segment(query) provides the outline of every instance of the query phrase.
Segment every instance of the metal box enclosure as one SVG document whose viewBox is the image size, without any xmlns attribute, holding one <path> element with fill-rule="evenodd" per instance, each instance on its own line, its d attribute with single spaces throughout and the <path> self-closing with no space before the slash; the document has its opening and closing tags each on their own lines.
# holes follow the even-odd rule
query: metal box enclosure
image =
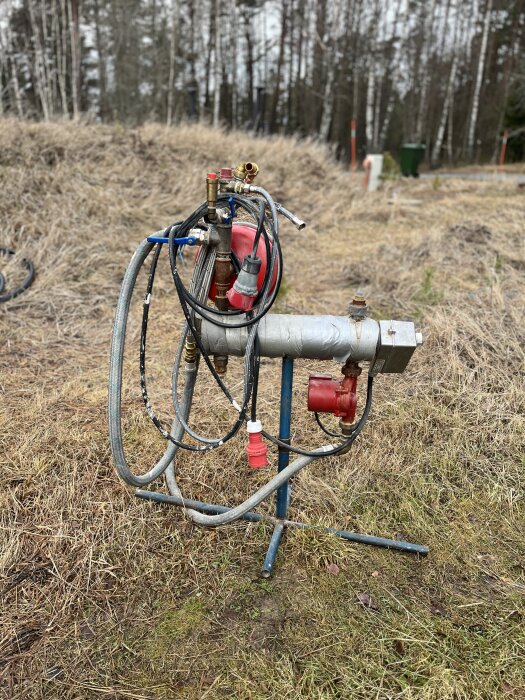
<svg viewBox="0 0 525 700">
<path fill-rule="evenodd" d="M 381 320 L 379 324 L 379 341 L 376 355 L 370 369 L 370 374 L 385 373 L 402 373 L 406 368 L 416 348 L 423 343 L 421 334 L 416 332 L 414 323 L 394 320 L 385 321 Z"/>
</svg>

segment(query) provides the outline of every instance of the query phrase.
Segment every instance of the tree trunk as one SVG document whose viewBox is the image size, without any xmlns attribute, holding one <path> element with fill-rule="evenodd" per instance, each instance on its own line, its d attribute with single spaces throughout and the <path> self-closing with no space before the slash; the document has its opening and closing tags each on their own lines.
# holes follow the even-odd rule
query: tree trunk
<svg viewBox="0 0 525 700">
<path fill-rule="evenodd" d="M 253 127 L 255 121 L 254 102 L 254 68 L 253 45 L 253 40 L 251 20 L 248 10 L 245 5 L 241 5 L 241 9 L 243 21 L 246 50 L 245 64 L 248 83 L 247 88 L 247 117 Z"/>
<path fill-rule="evenodd" d="M 430 58 L 432 46 L 433 32 L 436 4 L 436 0 L 432 0 L 430 15 L 430 20 L 424 22 L 423 29 L 423 41 L 425 48 L 424 54 L 423 69 L 420 73 L 422 73 L 419 89 L 420 89 L 420 95 L 417 119 L 415 133 L 416 142 L 420 144 L 423 140 L 423 134 L 425 127 L 425 123 L 427 108 L 427 96 L 430 83 L 431 74 L 430 69 Z"/>
<path fill-rule="evenodd" d="M 476 128 L 479 108 L 479 102 L 484 70 L 492 10 L 493 0 L 487 0 L 483 30 L 476 81 L 473 97 L 472 106 L 470 117 L 467 145 L 468 160 L 472 160 L 474 156 Z"/>
<path fill-rule="evenodd" d="M 215 6 L 216 10 L 215 19 L 215 35 L 214 68 L 214 94 L 213 117 L 213 127 L 218 128 L 220 124 L 221 94 L 222 73 L 221 58 L 221 24 L 219 14 L 220 3 L 216 1 Z"/>
<path fill-rule="evenodd" d="M 366 122 L 365 127 L 367 152 L 372 153 L 378 147 L 374 142 L 374 136 L 375 130 L 374 126 L 376 91 L 376 83 L 377 59 L 376 54 L 378 38 L 378 31 L 380 15 L 380 1 L 376 0 L 370 20 L 368 32 L 368 45 L 367 49 L 369 55 L 367 93 L 366 98 Z"/>
<path fill-rule="evenodd" d="M 368 74 L 368 78 L 366 100 L 366 142 L 367 152 L 372 152 L 374 147 L 373 141 L 374 129 L 374 113 L 375 91 L 375 68 L 373 58 L 370 56 L 370 61 Z"/>
<path fill-rule="evenodd" d="M 270 116 L 270 130 L 272 134 L 276 130 L 277 120 L 277 115 L 280 93 L 280 86 L 282 71 L 284 60 L 285 46 L 287 27 L 287 19 L 288 13 L 287 0 L 282 0 L 281 11 L 281 28 L 278 59 L 276 71 L 275 84 Z"/>
<path fill-rule="evenodd" d="M 37 91 L 40 101 L 44 120 L 46 121 L 50 119 L 49 96 L 48 86 L 46 83 L 45 76 L 44 59 L 39 28 L 36 22 L 33 0 L 28 0 L 29 15 L 35 50 L 34 76 L 35 78 Z"/>
<path fill-rule="evenodd" d="M 496 164 L 500 151 L 500 140 L 504 122 L 506 108 L 509 94 L 510 82 L 510 78 L 514 62 L 516 50 L 516 44 L 519 43 L 518 25 L 520 16 L 520 3 L 516 2 L 514 8 L 511 35 L 507 58 L 505 62 L 505 67 L 503 79 L 503 95 L 500 104 L 500 114 L 498 122 L 498 127 L 496 133 L 493 156 L 491 162 Z"/>
<path fill-rule="evenodd" d="M 332 4 L 332 12 L 331 31 L 328 32 L 331 38 L 325 54 L 327 69 L 322 107 L 320 131 L 319 132 L 321 141 L 328 141 L 332 122 L 335 102 L 335 92 L 334 87 L 338 61 L 337 56 L 338 41 L 340 40 L 342 4 L 339 0 L 335 0 Z"/>
<path fill-rule="evenodd" d="M 70 24 L 70 33 L 71 55 L 72 59 L 71 64 L 71 87 L 73 110 L 73 118 L 77 121 L 80 115 L 80 45 L 79 22 L 79 9 L 78 4 L 79 0 L 69 0 Z"/>
<path fill-rule="evenodd" d="M 454 101 L 455 93 L 453 89 L 450 94 L 450 102 L 448 112 L 447 135 L 447 145 L 448 165 L 454 165 L 455 161 L 453 146 L 454 116 Z"/>
<path fill-rule="evenodd" d="M 454 91 L 458 59 L 457 53 L 454 53 L 448 82 L 447 89 L 436 138 L 431 155 L 431 167 L 437 167 L 439 163 L 441 150 L 444 139 L 446 125 L 449 118 L 449 111 L 452 103 Z"/>
<path fill-rule="evenodd" d="M 167 92 L 167 111 L 166 122 L 168 126 L 171 126 L 173 119 L 175 70 L 176 56 L 176 10 L 177 0 L 171 0 L 170 27 L 169 58 L 169 72 Z"/>
<path fill-rule="evenodd" d="M 389 85 L 388 100 L 386 106 L 382 124 L 377 141 L 377 144 L 380 152 L 383 150 L 391 118 L 395 104 L 395 100 L 397 94 L 395 86 L 398 84 L 399 68 L 401 61 L 400 52 L 398 52 L 394 43 L 397 36 L 397 29 L 401 12 L 401 4 L 402 0 L 398 0 L 396 7 L 391 38 L 391 46 L 388 55 L 385 70 L 386 78 Z M 375 129 L 380 127 L 378 122 Z M 404 44 L 402 40 L 401 46 Z M 377 118 L 380 118 L 378 113 Z"/>
<path fill-rule="evenodd" d="M 94 0 L 95 24 L 95 38 L 98 57 L 99 96 L 99 116 L 104 122 L 109 116 L 109 107 L 107 89 L 107 75 L 106 52 L 103 42 L 102 36 L 99 0 Z"/>
<path fill-rule="evenodd" d="M 23 120 L 24 114 L 22 100 L 19 83 L 18 76 L 18 71 L 15 57 L 11 57 L 10 62 L 12 82 L 13 84 L 13 89 L 15 97 L 15 102 L 17 109 L 18 117 Z"/>
</svg>

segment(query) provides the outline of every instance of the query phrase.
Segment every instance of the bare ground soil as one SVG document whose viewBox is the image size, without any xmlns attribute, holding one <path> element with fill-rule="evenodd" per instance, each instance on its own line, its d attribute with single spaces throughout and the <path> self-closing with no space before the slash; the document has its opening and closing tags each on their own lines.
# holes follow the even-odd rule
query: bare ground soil
<svg viewBox="0 0 525 700">
<path fill-rule="evenodd" d="M 222 134 L 198 125 L 175 129 L 22 124 L 0 121 L 0 241 L 34 260 L 38 276 L 28 292 L 0 308 L 0 603 L 0 694 L 10 699 L 177 698 L 299 699 L 395 698 L 428 700 L 525 697 L 524 468 L 525 194 L 512 182 L 388 181 L 380 193 L 368 194 L 317 145 L 278 138 L 253 140 L 244 134 Z M 177 509 L 140 502 L 118 480 L 111 465 L 106 424 L 107 368 L 113 313 L 125 266 L 142 237 L 191 212 L 204 198 L 204 175 L 209 169 L 251 158 L 260 164 L 260 183 L 311 225 L 302 233 L 283 223 L 282 238 L 286 268 L 279 312 L 343 314 L 356 287 L 365 289 L 375 317 L 416 319 L 426 338 L 404 375 L 379 377 L 371 421 L 350 455 L 314 463 L 295 480 L 293 518 L 427 543 L 432 551 L 426 560 L 347 543 L 315 531 L 288 531 L 271 581 L 257 578 L 270 535 L 266 525 L 238 524 L 217 531 L 195 528 Z M 246 468 L 242 436 L 204 458 L 185 453 L 179 460 L 181 483 L 187 496 L 234 504 L 268 477 Z M 150 358 L 151 394 L 163 415 L 169 416 L 169 372 L 181 321 L 165 262 L 152 310 Z M 162 451 L 162 441 L 144 417 L 139 395 L 137 361 L 138 297 L 131 332 L 124 403 L 126 444 L 134 467 L 144 472 Z M 312 371 L 338 372 L 337 365 L 297 362 L 293 441 L 312 447 L 324 442 L 306 408 L 306 381 Z M 232 419 L 227 407 L 204 376 L 196 392 L 195 426 L 216 435 Z M 260 409 L 265 427 L 276 433 L 280 363 L 267 360 L 262 367 Z M 233 388 L 240 391 L 241 363 L 232 360 L 228 375 Z"/>
</svg>

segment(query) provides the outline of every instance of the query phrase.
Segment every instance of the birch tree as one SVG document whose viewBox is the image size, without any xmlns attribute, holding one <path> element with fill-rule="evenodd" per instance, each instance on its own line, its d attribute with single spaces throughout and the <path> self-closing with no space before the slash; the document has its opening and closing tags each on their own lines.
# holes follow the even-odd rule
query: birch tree
<svg viewBox="0 0 525 700">
<path fill-rule="evenodd" d="M 213 115 L 213 126 L 218 129 L 220 122 L 221 94 L 222 69 L 221 64 L 221 26 L 219 8 L 221 7 L 220 0 L 215 0 L 215 35 L 214 40 L 215 44 L 214 59 L 214 92 Z"/>
<path fill-rule="evenodd" d="M 436 168 L 439 162 L 440 155 L 443 144 L 447 122 L 450 122 L 450 132 L 452 132 L 452 127 L 451 110 L 455 86 L 458 63 L 459 58 L 457 45 L 458 33 L 461 21 L 460 7 L 457 7 L 454 29 L 454 36 L 452 48 L 452 60 L 448 78 L 446 91 L 436 136 L 431 155 L 431 166 Z"/>
<path fill-rule="evenodd" d="M 484 19 L 482 39 L 481 43 L 478 66 L 470 116 L 468 132 L 467 150 L 469 160 L 473 159 L 474 154 L 476 129 L 478 116 L 480 96 L 485 63 L 491 17 L 492 12 L 493 0 L 487 0 Z"/>
<path fill-rule="evenodd" d="M 334 89 L 335 76 L 337 67 L 337 56 L 338 44 L 341 37 L 341 31 L 345 26 L 341 27 L 341 23 L 343 6 L 341 0 L 334 0 L 331 4 L 331 13 L 332 11 L 330 38 L 327 45 L 325 45 L 325 58 L 327 65 L 327 70 L 322 104 L 321 121 L 319 132 L 320 140 L 327 141 L 329 136 L 330 128 L 332 122 L 335 98 Z"/>
<path fill-rule="evenodd" d="M 69 0 L 68 6 L 69 12 L 70 41 L 71 47 L 71 87 L 73 110 L 73 118 L 78 121 L 80 114 L 80 43 L 79 20 L 79 9 L 78 0 Z"/>
<path fill-rule="evenodd" d="M 170 30 L 169 53 L 169 68 L 167 92 L 167 109 L 166 122 L 168 126 L 171 126 L 173 119 L 174 96 L 175 84 L 176 50 L 177 20 L 177 9 L 178 5 L 177 0 L 171 0 L 170 13 Z"/>
<path fill-rule="evenodd" d="M 47 74 L 39 27 L 37 21 L 34 0 L 28 0 L 28 5 L 34 50 L 34 64 L 33 69 L 37 92 L 39 96 L 44 121 L 50 120 L 51 112 L 49 84 L 47 80 Z"/>
</svg>

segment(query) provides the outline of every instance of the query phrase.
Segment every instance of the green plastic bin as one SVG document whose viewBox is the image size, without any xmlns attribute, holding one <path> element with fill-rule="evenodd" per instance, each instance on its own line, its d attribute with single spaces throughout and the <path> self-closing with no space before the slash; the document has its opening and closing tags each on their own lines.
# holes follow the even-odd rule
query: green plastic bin
<svg viewBox="0 0 525 700">
<path fill-rule="evenodd" d="M 406 177 L 412 176 L 417 178 L 419 175 L 418 168 L 424 156 L 426 148 L 424 144 L 406 143 L 401 145 L 400 156 L 400 167 L 402 175 Z"/>
</svg>

